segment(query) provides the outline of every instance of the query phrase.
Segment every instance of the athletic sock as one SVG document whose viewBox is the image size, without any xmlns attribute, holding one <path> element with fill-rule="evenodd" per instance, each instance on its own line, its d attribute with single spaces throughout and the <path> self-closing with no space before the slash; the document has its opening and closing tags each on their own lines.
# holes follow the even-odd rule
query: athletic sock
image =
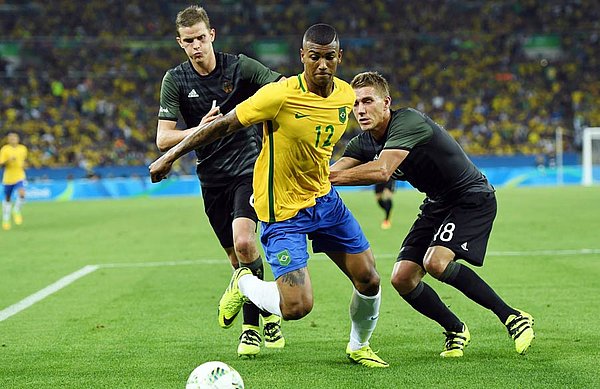
<svg viewBox="0 0 600 389">
<path fill-rule="evenodd" d="M 13 207 L 13 211 L 16 213 L 20 213 L 21 211 L 22 204 L 24 203 L 24 199 L 23 199 L 19 196 L 17 196 Z"/>
<path fill-rule="evenodd" d="M 278 288 L 276 282 L 272 281 L 264 281 L 255 276 L 246 275 L 239 278 L 238 285 L 241 292 L 259 308 L 263 310 L 279 316 L 282 316 L 280 305 L 280 297 Z"/>
<path fill-rule="evenodd" d="M 349 309 L 351 321 L 351 329 L 349 346 L 350 350 L 355 351 L 369 344 L 369 340 L 376 326 L 378 319 L 381 300 L 381 288 L 375 296 L 366 296 L 361 294 L 354 287 Z"/>
<path fill-rule="evenodd" d="M 427 284 L 421 281 L 411 292 L 405 295 L 400 296 L 417 311 L 427 317 L 435 321 L 443 327 L 446 331 L 461 332 L 463 324 L 460 320 L 442 301 L 437 293 Z"/>
<path fill-rule="evenodd" d="M 388 220 L 389 218 L 392 207 L 392 200 L 390 199 L 381 199 L 377 201 L 379 205 L 385 212 L 385 219 Z"/>
<path fill-rule="evenodd" d="M 263 313 L 253 302 L 248 302 L 243 305 L 243 324 L 255 326 L 259 326 L 259 313 Z M 240 266 L 243 266 L 249 268 L 255 276 L 262 280 L 264 276 L 264 270 L 262 260 L 260 256 L 257 259 L 250 263 L 240 263 Z M 263 316 L 269 316 L 268 312 L 267 314 L 263 314 Z"/>
<path fill-rule="evenodd" d="M 3 222 L 7 222 L 10 221 L 11 203 L 6 201 L 7 200 L 3 200 L 2 205 L 2 218 Z"/>
<path fill-rule="evenodd" d="M 506 304 L 485 281 L 476 274 L 473 270 L 468 267 L 456 262 L 450 262 L 445 270 L 440 277 L 439 280 L 452 286 L 460 291 L 471 300 L 495 313 L 502 323 L 505 323 L 507 318 L 512 314 L 518 315 L 520 313 Z"/>
</svg>

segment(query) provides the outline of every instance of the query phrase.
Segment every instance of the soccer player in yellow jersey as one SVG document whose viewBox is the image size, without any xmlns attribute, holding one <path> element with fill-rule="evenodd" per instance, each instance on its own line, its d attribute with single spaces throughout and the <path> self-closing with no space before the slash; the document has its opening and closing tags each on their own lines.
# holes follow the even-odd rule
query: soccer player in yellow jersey
<svg viewBox="0 0 600 389">
<path fill-rule="evenodd" d="M 312 242 L 313 252 L 324 252 L 354 284 L 350 305 L 351 331 L 346 353 L 351 361 L 369 367 L 388 367 L 387 363 L 371 350 L 369 341 L 377 322 L 381 297 L 380 290 L 380 279 L 369 244 L 358 223 L 329 182 L 329 165 L 334 145 L 345 131 L 355 98 L 355 94 L 349 84 L 334 76 L 342 57 L 338 35 L 334 28 L 326 24 L 316 24 L 307 29 L 304 35 L 300 54 L 305 72 L 280 82 L 266 85 L 223 117 L 199 127 L 150 166 L 150 173 L 153 183 L 165 178 L 174 162 L 189 151 L 255 123 L 264 122 L 262 150 L 255 165 L 253 182 L 254 206 L 261 223 L 261 241 L 276 282 L 266 282 L 254 276 L 249 269 L 242 267 L 235 272 L 228 287 L 219 303 L 219 324 L 224 328 L 229 328 L 246 300 L 250 300 L 260 308 L 289 320 L 297 320 L 307 315 L 313 308 L 313 294 L 308 268 L 307 236 Z"/>
<path fill-rule="evenodd" d="M 20 139 L 18 134 L 14 132 L 9 132 L 7 136 L 8 144 L 4 145 L 0 150 L 0 166 L 4 167 L 3 179 L 4 193 L 4 197 L 2 203 L 2 228 L 8 231 L 11 227 L 11 211 L 16 225 L 22 224 L 22 218 L 21 209 L 25 196 L 25 190 L 24 186 L 25 176 L 25 163 L 27 156 L 27 148 L 23 145 L 19 143 Z M 16 190 L 18 194 L 13 206 L 12 201 L 12 193 Z"/>
</svg>

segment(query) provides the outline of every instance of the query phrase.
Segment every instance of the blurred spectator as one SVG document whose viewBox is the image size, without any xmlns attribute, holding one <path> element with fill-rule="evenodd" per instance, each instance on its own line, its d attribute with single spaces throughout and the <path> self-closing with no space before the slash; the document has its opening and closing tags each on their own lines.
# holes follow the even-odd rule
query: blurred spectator
<svg viewBox="0 0 600 389">
<path fill-rule="evenodd" d="M 394 106 L 408 105 L 431 113 L 432 118 L 445 126 L 469 154 L 509 154 L 550 155 L 557 126 L 565 128 L 564 151 L 577 151 L 583 127 L 600 124 L 600 7 L 597 2 L 584 0 L 516 0 L 500 2 L 445 0 L 410 1 L 376 0 L 370 2 L 320 1 L 268 1 L 232 0 L 202 2 L 224 38 L 219 40 L 219 50 L 244 53 L 263 60 L 274 57 L 274 69 L 289 75 L 301 71 L 295 64 L 302 31 L 315 22 L 332 23 L 343 35 L 344 63 L 339 76 L 348 80 L 359 71 L 378 70 L 390 81 Z M 155 146 L 157 86 L 165 68 L 180 60 L 172 26 L 177 10 L 188 4 L 177 2 L 118 1 L 112 0 L 79 3 L 65 0 L 51 2 L 4 0 L 0 16 L 3 29 L 0 39 L 0 128 L 20 127 L 30 143 L 30 165 L 34 167 L 77 166 L 146 165 L 158 155 Z M 178 170 L 193 175 L 193 157 L 185 158 Z M 275 43 L 276 56 L 257 44 L 261 42 Z M 342 141 L 350 138 L 359 128 L 354 124 Z"/>
</svg>

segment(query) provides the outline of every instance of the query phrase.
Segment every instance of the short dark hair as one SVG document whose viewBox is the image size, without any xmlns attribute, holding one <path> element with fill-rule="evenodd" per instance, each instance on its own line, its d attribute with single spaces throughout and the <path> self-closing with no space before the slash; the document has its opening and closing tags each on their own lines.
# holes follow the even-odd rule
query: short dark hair
<svg viewBox="0 0 600 389">
<path fill-rule="evenodd" d="M 358 73 L 352 80 L 350 84 L 353 89 L 356 89 L 364 87 L 373 87 L 376 91 L 381 97 L 386 97 L 390 95 L 389 89 L 389 85 L 386 79 L 379 73 L 374 71 Z"/>
<path fill-rule="evenodd" d="M 183 27 L 191 27 L 200 22 L 204 22 L 206 26 L 209 31 L 211 29 L 210 22 L 208 15 L 204 8 L 200 6 L 196 5 L 191 5 L 178 13 L 177 15 L 175 25 L 176 23 L 177 36 L 179 36 L 179 29 Z"/>
<path fill-rule="evenodd" d="M 335 29 L 330 25 L 321 23 L 310 26 L 304 34 L 302 43 L 310 42 L 321 45 L 327 45 L 335 41 L 339 45 L 339 40 L 338 35 Z"/>
</svg>

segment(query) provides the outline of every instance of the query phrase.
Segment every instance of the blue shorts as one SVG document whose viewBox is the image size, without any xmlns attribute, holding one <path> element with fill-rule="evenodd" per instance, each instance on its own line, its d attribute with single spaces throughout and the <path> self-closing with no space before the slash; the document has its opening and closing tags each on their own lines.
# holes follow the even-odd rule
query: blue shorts
<svg viewBox="0 0 600 389">
<path fill-rule="evenodd" d="M 360 226 L 352 214 L 343 202 L 336 190 L 332 187 L 331 191 L 326 195 L 316 199 L 316 206 L 300 210 L 296 216 L 285 221 L 270 223 L 261 222 L 261 230 L 260 237 L 267 261 L 270 265 L 275 279 L 287 273 L 307 266 L 309 255 L 307 249 L 307 236 L 312 242 L 313 252 L 340 252 L 352 254 L 356 254 L 367 250 L 370 246 Z"/>
<path fill-rule="evenodd" d="M 24 187 L 24 181 L 18 181 L 17 183 L 9 185 L 4 185 L 4 190 L 5 198 L 9 198 L 13 195 L 12 194 L 14 191 Z"/>
</svg>

